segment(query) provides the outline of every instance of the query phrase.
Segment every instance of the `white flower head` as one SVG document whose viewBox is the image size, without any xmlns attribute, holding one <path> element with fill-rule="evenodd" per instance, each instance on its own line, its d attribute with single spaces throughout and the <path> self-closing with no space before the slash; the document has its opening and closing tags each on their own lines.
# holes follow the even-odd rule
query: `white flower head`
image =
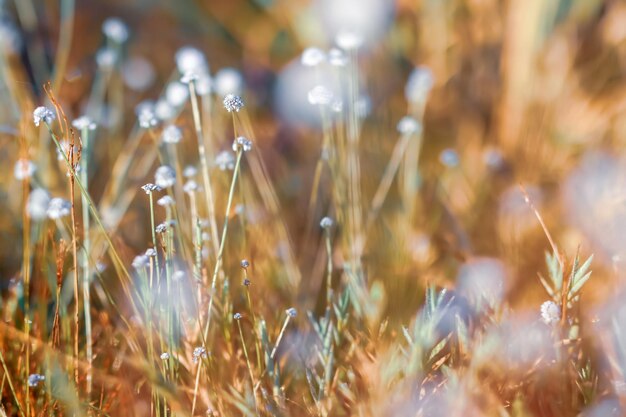
<svg viewBox="0 0 626 417">
<path fill-rule="evenodd" d="M 326 60 L 326 55 L 321 49 L 314 47 L 309 47 L 304 50 L 301 56 L 301 61 L 302 65 L 309 67 L 314 67 L 319 65 Z"/>
<path fill-rule="evenodd" d="M 293 307 L 286 310 L 286 314 L 291 318 L 295 318 L 297 315 L 297 310 Z"/>
<path fill-rule="evenodd" d="M 52 123 L 56 118 L 56 114 L 52 110 L 48 108 L 43 106 L 39 106 L 34 110 L 33 115 L 33 119 L 35 126 L 39 126 L 41 122 L 48 124 Z"/>
<path fill-rule="evenodd" d="M 318 105 L 325 106 L 331 104 L 333 99 L 334 95 L 328 88 L 322 85 L 317 85 L 310 90 L 308 94 L 308 100 L 310 104 L 314 105 Z"/>
<path fill-rule="evenodd" d="M 348 58 L 344 52 L 340 49 L 336 48 L 332 48 L 328 54 L 328 60 L 331 65 L 337 67 L 342 67 L 346 66 L 348 62 Z"/>
<path fill-rule="evenodd" d="M 165 90 L 165 97 L 167 101 L 172 107 L 177 108 L 181 107 L 188 100 L 189 96 L 189 89 L 186 85 L 179 81 L 171 81 L 167 86 Z"/>
<path fill-rule="evenodd" d="M 160 206 L 165 207 L 171 206 L 175 203 L 174 202 L 173 198 L 168 195 L 165 195 L 157 200 L 157 204 Z"/>
<path fill-rule="evenodd" d="M 233 170 L 235 166 L 235 157 L 231 152 L 224 150 L 217 155 L 214 162 L 217 167 L 222 171 L 229 170 Z"/>
<path fill-rule="evenodd" d="M 196 363 L 201 359 L 207 358 L 207 352 L 205 348 L 203 347 L 196 347 L 193 352 L 193 362 Z"/>
<path fill-rule="evenodd" d="M 145 256 L 150 257 L 155 257 L 157 254 L 156 250 L 153 248 L 147 248 L 145 252 Z"/>
<path fill-rule="evenodd" d="M 199 187 L 197 183 L 193 180 L 190 180 L 186 182 L 183 187 L 184 192 L 191 194 L 197 191 Z"/>
<path fill-rule="evenodd" d="M 337 33 L 335 40 L 336 44 L 341 48 L 348 51 L 358 49 L 363 43 L 363 37 L 357 33 L 353 31 L 347 30 L 342 30 Z"/>
<path fill-rule="evenodd" d="M 213 80 L 213 86 L 215 91 L 218 96 L 223 97 L 227 96 L 229 94 L 238 95 L 242 94 L 244 82 L 241 74 L 236 68 L 223 68 L 216 73 Z"/>
<path fill-rule="evenodd" d="M 192 165 L 187 165 L 183 170 L 183 175 L 185 178 L 189 178 L 194 177 L 197 175 L 198 171 L 196 167 Z"/>
<path fill-rule="evenodd" d="M 164 359 L 164 361 L 169 359 L 170 358 L 170 354 L 167 352 L 165 352 L 160 355 L 160 357 L 163 361 Z"/>
<path fill-rule="evenodd" d="M 118 52 L 114 49 L 109 47 L 105 47 L 98 50 L 95 57 L 96 63 L 98 67 L 103 70 L 111 70 L 116 64 L 118 60 Z"/>
<path fill-rule="evenodd" d="M 176 114 L 175 109 L 168 103 L 166 99 L 162 98 L 155 103 L 154 108 L 154 112 L 157 118 L 162 121 L 167 121 L 172 119 Z"/>
<path fill-rule="evenodd" d="M 89 117 L 85 115 L 84 115 L 72 121 L 72 126 L 78 130 L 88 130 L 92 131 L 96 129 L 97 126 L 95 122 Z"/>
<path fill-rule="evenodd" d="M 224 97 L 223 102 L 224 108 L 229 112 L 238 112 L 244 107 L 244 103 L 241 97 L 237 96 L 233 94 L 228 94 Z"/>
<path fill-rule="evenodd" d="M 244 152 L 249 152 L 252 148 L 252 142 L 243 136 L 238 136 L 233 143 L 233 151 L 238 152 L 240 149 Z"/>
<path fill-rule="evenodd" d="M 168 188 L 174 185 L 176 181 L 176 174 L 175 170 L 171 167 L 167 165 L 163 165 L 158 168 L 155 172 L 155 181 L 156 185 L 162 188 Z"/>
<path fill-rule="evenodd" d="M 194 72 L 190 71 L 189 71 L 187 72 L 186 72 L 182 75 L 180 80 L 183 84 L 187 85 L 193 82 L 195 83 L 198 79 L 199 81 L 200 76 Z"/>
<path fill-rule="evenodd" d="M 36 165 L 30 160 L 25 158 L 21 158 L 16 161 L 14 168 L 14 175 L 17 180 L 22 180 L 30 178 L 36 170 Z"/>
<path fill-rule="evenodd" d="M 138 119 L 139 124 L 141 128 L 148 129 L 154 127 L 158 124 L 158 120 L 154 112 L 154 109 L 152 105 L 146 103 L 145 105 L 141 105 L 137 111 Z"/>
<path fill-rule="evenodd" d="M 28 215 L 32 220 L 39 221 L 45 219 L 47 216 L 47 211 L 50 200 L 48 192 L 41 188 L 34 188 L 30 193 L 26 205 L 26 210 Z"/>
<path fill-rule="evenodd" d="M 174 125 L 169 125 L 164 128 L 161 135 L 163 142 L 173 144 L 179 143 L 182 139 L 182 133 L 181 129 Z"/>
<path fill-rule="evenodd" d="M 320 227 L 323 229 L 329 229 L 333 226 L 334 222 L 333 219 L 327 216 L 325 217 L 323 217 L 320 222 Z"/>
<path fill-rule="evenodd" d="M 45 376 L 44 375 L 36 374 L 30 374 L 28 378 L 28 383 L 29 387 L 36 387 L 39 383 L 45 380 Z"/>
<path fill-rule="evenodd" d="M 189 46 L 181 47 L 176 53 L 175 56 L 176 65 L 178 70 L 181 75 L 188 74 L 194 74 L 197 76 L 204 74 L 208 74 L 209 68 L 205 55 L 197 48 Z"/>
<path fill-rule="evenodd" d="M 421 124 L 414 118 L 409 116 L 405 116 L 397 123 L 397 128 L 398 132 L 404 135 L 419 133 L 421 129 Z"/>
<path fill-rule="evenodd" d="M 149 257 L 143 254 L 135 257 L 132 262 L 132 265 L 135 269 L 140 270 L 149 266 L 150 262 Z"/>
<path fill-rule="evenodd" d="M 124 43 L 128 39 L 129 35 L 129 31 L 127 25 L 120 19 L 116 17 L 110 17 L 105 20 L 102 25 L 102 30 L 105 36 L 109 39 L 119 44 Z"/>
<path fill-rule="evenodd" d="M 544 322 L 549 325 L 555 325 L 560 321 L 561 317 L 561 311 L 559 306 L 555 302 L 551 301 L 546 301 L 540 306 L 541 317 Z"/>
<path fill-rule="evenodd" d="M 147 183 L 141 187 L 143 191 L 147 194 L 151 194 L 152 192 L 161 191 L 162 188 L 158 185 L 151 183 Z"/>
<path fill-rule="evenodd" d="M 46 211 L 48 218 L 55 220 L 70 215 L 71 207 L 71 203 L 63 198 L 55 197 L 50 200 Z"/>
</svg>

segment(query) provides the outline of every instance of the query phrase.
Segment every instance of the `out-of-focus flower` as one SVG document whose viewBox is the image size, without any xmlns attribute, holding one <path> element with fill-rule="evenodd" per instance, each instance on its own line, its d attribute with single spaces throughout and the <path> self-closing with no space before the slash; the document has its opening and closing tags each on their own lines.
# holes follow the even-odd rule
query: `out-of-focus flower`
<svg viewBox="0 0 626 417">
<path fill-rule="evenodd" d="M 177 126 L 173 125 L 169 125 L 163 129 L 162 134 L 162 138 L 163 142 L 173 144 L 179 143 L 182 138 L 182 131 Z"/>
<path fill-rule="evenodd" d="M 243 78 L 240 72 L 233 68 L 223 68 L 216 73 L 213 80 L 213 86 L 217 95 L 220 97 L 224 97 L 230 94 L 237 96 L 242 94 L 244 85 Z"/>
<path fill-rule="evenodd" d="M 331 229 L 334 223 L 333 219 L 327 216 L 326 216 L 322 218 L 320 222 L 320 227 L 323 229 Z"/>
<path fill-rule="evenodd" d="M 147 194 L 151 194 L 152 192 L 161 191 L 162 188 L 159 186 L 155 184 L 151 183 L 147 183 L 141 187 L 143 191 Z"/>
<path fill-rule="evenodd" d="M 56 197 L 50 200 L 47 210 L 47 214 L 48 218 L 55 220 L 70 215 L 71 206 L 70 202 L 62 198 Z"/>
<path fill-rule="evenodd" d="M 215 164 L 221 171 L 228 170 L 233 170 L 235 165 L 235 158 L 232 152 L 226 151 L 221 151 L 215 158 Z"/>
<path fill-rule="evenodd" d="M 43 106 L 39 106 L 34 110 L 33 115 L 33 119 L 35 126 L 39 126 L 41 122 L 48 124 L 52 123 L 56 118 L 56 116 L 54 112 L 48 108 Z"/>
<path fill-rule="evenodd" d="M 448 149 L 443 150 L 440 154 L 439 159 L 442 164 L 448 167 L 455 167 L 459 165 L 459 157 L 457 152 L 453 149 L 448 148 Z"/>
<path fill-rule="evenodd" d="M 123 80 L 126 86 L 127 86 L 132 90 L 140 92 L 146 91 L 153 83 L 156 77 L 156 73 L 154 68 L 150 61 L 143 57 L 139 56 L 132 56 L 123 63 L 121 70 Z"/>
<path fill-rule="evenodd" d="M 196 176 L 198 171 L 196 167 L 192 165 L 187 165 L 183 170 L 183 176 L 186 178 L 190 178 Z"/>
<path fill-rule="evenodd" d="M 34 188 L 30 193 L 27 202 L 26 206 L 26 210 L 28 214 L 31 219 L 37 221 L 45 219 L 47 216 L 47 212 L 50 200 L 50 197 L 47 191 L 41 188 Z"/>
<path fill-rule="evenodd" d="M 136 110 L 139 124 L 141 128 L 148 129 L 154 127 L 158 124 L 158 120 L 154 112 L 154 107 L 152 103 L 145 102 L 138 106 Z"/>
<path fill-rule="evenodd" d="M 29 387 L 36 387 L 39 383 L 45 380 L 45 376 L 44 375 L 36 374 L 30 374 L 28 378 L 28 383 Z"/>
<path fill-rule="evenodd" d="M 175 170 L 171 167 L 167 165 L 163 165 L 158 168 L 155 172 L 155 181 L 156 185 L 162 188 L 168 188 L 174 185 L 176 181 L 176 175 Z"/>
<path fill-rule="evenodd" d="M 408 102 L 416 104 L 422 104 L 425 102 L 428 95 L 434 84 L 434 78 L 432 72 L 429 68 L 422 66 L 417 66 L 410 74 L 405 87 L 405 96 Z"/>
<path fill-rule="evenodd" d="M 114 68 L 118 60 L 118 52 L 114 49 L 109 47 L 105 47 L 97 50 L 95 57 L 96 63 L 99 69 L 106 71 L 110 70 Z"/>
<path fill-rule="evenodd" d="M 321 49 L 314 47 L 310 47 L 305 49 L 302 53 L 301 58 L 301 63 L 306 66 L 314 67 L 323 63 L 326 59 L 326 55 Z"/>
<path fill-rule="evenodd" d="M 309 92 L 307 97 L 310 104 L 315 105 L 319 105 L 324 106 L 330 104 L 334 96 L 332 92 L 326 87 L 322 85 L 318 85 L 313 88 Z"/>
<path fill-rule="evenodd" d="M 238 152 L 240 149 L 244 152 L 249 152 L 252 148 L 252 141 L 251 141 L 243 136 L 238 136 L 233 143 L 233 151 Z"/>
<path fill-rule="evenodd" d="M 161 206 L 166 207 L 170 206 L 174 204 L 174 200 L 169 195 L 165 195 L 157 200 L 157 204 Z"/>
<path fill-rule="evenodd" d="M 120 19 L 116 17 L 110 17 L 105 20 L 102 25 L 102 30 L 105 36 L 109 39 L 119 44 L 124 43 L 128 39 L 129 35 L 129 31 L 127 25 Z"/>
<path fill-rule="evenodd" d="M 554 302 L 549 300 L 543 303 L 540 308 L 541 317 L 545 324 L 552 325 L 557 324 L 560 320 L 561 312 L 560 307 Z"/>
<path fill-rule="evenodd" d="M 189 90 L 187 86 L 181 82 L 177 81 L 171 81 L 167 86 L 165 92 L 165 96 L 168 103 L 175 108 L 182 106 L 187 100 L 189 96 Z"/>
<path fill-rule="evenodd" d="M 14 169 L 14 177 L 18 180 L 23 180 L 32 177 L 32 176 L 36 170 L 36 165 L 31 161 L 25 158 L 17 159 Z"/>
<path fill-rule="evenodd" d="M 397 123 L 397 128 L 398 132 L 404 135 L 419 133 L 421 129 L 421 124 L 414 118 L 409 116 L 405 116 Z"/>
<path fill-rule="evenodd" d="M 73 119 L 72 126 L 75 128 L 82 131 L 83 130 L 91 130 L 91 131 L 95 130 L 97 126 L 95 122 L 89 117 L 85 115 L 83 115 L 74 120 Z"/>
<path fill-rule="evenodd" d="M 199 49 L 190 46 L 186 46 L 179 49 L 176 53 L 175 58 L 177 69 L 181 75 L 190 73 L 196 74 L 198 76 L 209 73 L 209 66 L 205 56 Z"/>
</svg>

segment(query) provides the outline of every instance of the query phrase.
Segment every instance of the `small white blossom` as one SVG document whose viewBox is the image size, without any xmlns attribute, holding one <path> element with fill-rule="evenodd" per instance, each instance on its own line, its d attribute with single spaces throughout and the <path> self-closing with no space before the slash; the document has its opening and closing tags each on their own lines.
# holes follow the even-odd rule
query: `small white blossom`
<svg viewBox="0 0 626 417">
<path fill-rule="evenodd" d="M 186 85 L 181 82 L 177 81 L 173 81 L 168 84 L 165 90 L 165 97 L 167 101 L 172 107 L 177 108 L 181 107 L 189 98 L 189 89 Z"/>
<path fill-rule="evenodd" d="M 168 103 L 166 99 L 162 98 L 155 103 L 154 108 L 154 112 L 157 118 L 162 121 L 167 121 L 173 119 L 176 114 L 175 109 Z"/>
<path fill-rule="evenodd" d="M 145 256 L 150 257 L 155 257 L 157 254 L 156 250 L 153 248 L 147 248 L 145 252 Z"/>
<path fill-rule="evenodd" d="M 192 165 L 187 165 L 183 170 L 183 175 L 186 179 L 187 178 L 195 177 L 198 171 L 196 167 Z"/>
<path fill-rule="evenodd" d="M 195 83 L 196 91 L 198 95 L 202 96 L 206 96 L 212 93 L 213 89 L 213 80 L 209 74 L 204 74 L 197 76 Z"/>
<path fill-rule="evenodd" d="M 342 67 L 348 64 L 348 59 L 345 53 L 341 50 L 336 48 L 333 48 L 329 51 L 328 56 L 328 60 L 331 65 L 337 67 Z"/>
<path fill-rule="evenodd" d="M 422 66 L 418 66 L 410 74 L 405 87 L 405 96 L 408 102 L 417 104 L 425 102 L 427 96 L 434 84 L 434 78 L 432 72 L 429 68 Z"/>
<path fill-rule="evenodd" d="M 202 358 L 207 358 L 207 352 L 205 348 L 203 347 L 196 347 L 193 352 L 193 362 L 196 363 Z"/>
<path fill-rule="evenodd" d="M 310 67 L 314 67 L 319 65 L 326 60 L 326 56 L 324 52 L 320 49 L 315 47 L 309 47 L 304 50 L 301 56 L 301 61 L 302 65 Z"/>
<path fill-rule="evenodd" d="M 251 150 L 252 148 L 252 142 L 243 136 L 238 136 L 233 143 L 233 151 L 237 152 L 241 149 L 243 152 L 247 152 Z"/>
<path fill-rule="evenodd" d="M 205 56 L 201 51 L 194 47 L 186 46 L 179 49 L 176 53 L 175 58 L 177 69 L 181 75 L 191 73 L 199 76 L 209 72 L 209 67 Z"/>
<path fill-rule="evenodd" d="M 98 68 L 104 70 L 110 70 L 114 68 L 118 60 L 118 52 L 114 49 L 109 47 L 105 47 L 100 49 L 96 52 L 95 58 Z"/>
<path fill-rule="evenodd" d="M 332 92 L 326 86 L 318 85 L 311 89 L 308 94 L 308 100 L 310 104 L 315 105 L 321 105 L 323 106 L 328 105 L 331 103 L 334 96 Z"/>
<path fill-rule="evenodd" d="M 160 357 L 161 359 L 165 361 L 165 360 L 169 360 L 170 356 L 171 355 L 167 352 L 165 352 L 160 355 Z"/>
<path fill-rule="evenodd" d="M 174 200 L 169 195 L 165 195 L 157 200 L 157 204 L 164 207 L 173 205 L 174 204 Z"/>
<path fill-rule="evenodd" d="M 36 387 L 39 383 L 40 382 L 45 380 L 45 376 L 44 375 L 36 374 L 30 374 L 28 378 L 28 383 L 29 387 Z"/>
<path fill-rule="evenodd" d="M 50 199 L 48 192 L 41 188 L 34 188 L 30 193 L 26 205 L 26 210 L 28 214 L 31 219 L 37 221 L 45 219 L 47 216 L 47 210 L 49 205 Z"/>
<path fill-rule="evenodd" d="M 553 325 L 558 323 L 561 318 L 561 311 L 559 306 L 555 302 L 551 301 L 546 301 L 540 306 L 541 317 L 544 322 L 549 325 Z"/>
<path fill-rule="evenodd" d="M 43 106 L 40 106 L 35 109 L 33 113 L 33 119 L 35 126 L 39 126 L 41 122 L 48 124 L 55 120 L 56 116 L 54 112 L 48 108 Z"/>
<path fill-rule="evenodd" d="M 156 185 L 162 188 L 168 188 L 174 185 L 176 181 L 176 172 L 172 167 L 165 165 L 158 167 L 155 173 L 155 181 Z"/>
<path fill-rule="evenodd" d="M 225 150 L 219 153 L 215 158 L 214 164 L 222 171 L 229 170 L 233 170 L 235 166 L 235 159 L 234 155 L 230 152 Z"/>
<path fill-rule="evenodd" d="M 240 313 L 235 313 L 233 316 L 234 319 L 238 321 L 242 319 L 242 314 Z"/>
<path fill-rule="evenodd" d="M 120 19 L 116 17 L 110 17 L 105 20 L 102 25 L 102 30 L 105 36 L 111 40 L 117 43 L 122 44 L 128 39 L 129 33 L 127 25 Z"/>
<path fill-rule="evenodd" d="M 408 116 L 404 116 L 397 124 L 397 128 L 398 132 L 404 135 L 413 134 L 418 133 L 421 129 L 421 125 L 417 120 L 412 117 Z"/>
<path fill-rule="evenodd" d="M 162 138 L 163 142 L 173 144 L 179 143 L 182 139 L 182 133 L 181 129 L 174 125 L 169 125 L 163 129 Z"/>
<path fill-rule="evenodd" d="M 240 72 L 234 68 L 223 68 L 214 75 L 213 86 L 218 96 L 223 97 L 227 96 L 228 94 L 241 95 L 243 90 L 243 78 Z"/>
<path fill-rule="evenodd" d="M 354 50 L 359 48 L 363 43 L 363 39 L 360 35 L 355 32 L 347 30 L 342 30 L 335 36 L 335 41 L 338 46 L 344 50 Z"/>
<path fill-rule="evenodd" d="M 239 112 L 244 106 L 244 104 L 241 98 L 241 97 L 232 94 L 228 94 L 224 97 L 223 102 L 224 108 L 229 112 Z"/>
<path fill-rule="evenodd" d="M 36 167 L 34 163 L 27 159 L 23 158 L 17 160 L 14 169 L 14 175 L 17 180 L 23 180 L 32 177 L 32 176 L 36 170 Z"/>
<path fill-rule="evenodd" d="M 442 164 L 448 167 L 454 167 L 458 166 L 460 162 L 459 157 L 457 152 L 453 149 L 448 148 L 442 151 L 439 156 L 439 159 Z"/>
<path fill-rule="evenodd" d="M 161 191 L 162 188 L 159 186 L 151 183 L 147 183 L 141 187 L 143 191 L 147 194 L 151 194 L 153 192 L 157 191 Z"/>
<path fill-rule="evenodd" d="M 140 127 L 146 129 L 154 127 L 158 124 L 158 120 L 154 112 L 153 108 L 146 106 L 142 107 L 138 113 L 138 120 Z"/>
<path fill-rule="evenodd" d="M 50 200 L 47 210 L 47 214 L 48 218 L 55 220 L 70 215 L 71 206 L 70 202 L 61 198 L 57 197 Z"/>
<path fill-rule="evenodd" d="M 331 217 L 325 216 L 327 217 L 323 217 L 320 222 L 320 227 L 323 229 L 329 229 L 333 226 L 334 222 Z"/>
<path fill-rule="evenodd" d="M 190 180 L 186 182 L 183 187 L 184 192 L 189 193 L 193 193 L 198 190 L 198 185 L 194 180 Z"/>
<path fill-rule="evenodd" d="M 150 263 L 149 258 L 148 256 L 142 254 L 135 257 L 133 261 L 132 260 L 132 265 L 135 269 L 139 270 L 148 267 Z"/>
<path fill-rule="evenodd" d="M 74 120 L 73 119 L 72 126 L 75 128 L 82 131 L 83 130 L 90 130 L 92 131 L 96 129 L 96 124 L 92 119 L 85 115 L 84 115 Z"/>
<path fill-rule="evenodd" d="M 297 315 L 297 310 L 293 307 L 286 310 L 286 314 L 291 318 L 295 318 Z"/>
</svg>

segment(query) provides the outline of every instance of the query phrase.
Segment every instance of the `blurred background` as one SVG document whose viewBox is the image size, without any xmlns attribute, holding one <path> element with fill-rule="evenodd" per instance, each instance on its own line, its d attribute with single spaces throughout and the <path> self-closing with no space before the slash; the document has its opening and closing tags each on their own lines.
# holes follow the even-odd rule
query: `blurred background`
<svg viewBox="0 0 626 417">
<path fill-rule="evenodd" d="M 300 56 L 305 47 L 333 48 L 338 33 L 346 27 L 364 34 L 358 57 L 363 127 L 361 133 L 361 159 L 365 200 L 371 199 L 397 139 L 396 124 L 409 110 L 404 92 L 408 77 L 417 65 L 431 70 L 433 82 L 425 108 L 423 145 L 419 166 L 419 196 L 415 220 L 409 226 L 398 220 L 402 207 L 397 186 L 393 187 L 364 254 L 370 281 L 383 283 L 391 317 L 405 316 L 420 305 L 426 283 L 449 286 L 468 277 L 501 276 L 503 297 L 516 307 L 537 308 L 545 297 L 536 274 L 546 272 L 544 255 L 551 245 L 519 186 L 523 185 L 562 253 L 570 258 L 595 254 L 594 277 L 582 301 L 593 302 L 611 294 L 622 276 L 626 253 L 626 166 L 624 158 L 626 131 L 626 2 L 614 0 L 330 0 L 78 1 L 0 0 L 0 162 L 4 168 L 0 173 L 0 277 L 4 290 L 21 271 L 23 189 L 12 169 L 19 158 L 27 157 L 36 162 L 38 181 L 51 191 L 64 189 L 64 177 L 47 172 L 55 154 L 40 152 L 43 141 L 32 125 L 31 110 L 46 100 L 42 87 L 47 81 L 70 120 L 97 106 L 98 129 L 90 188 L 106 219 L 107 208 L 118 207 L 106 198 L 115 177 L 113 166 L 123 153 L 136 125 L 135 108 L 146 100 L 181 100 L 175 88 L 176 51 L 192 45 L 206 55 L 214 89 L 241 92 L 254 127 L 255 141 L 262 153 L 275 186 L 301 271 L 315 271 L 317 240 L 312 244 L 303 215 L 307 210 L 321 139 L 319 113 L 307 102 L 307 92 L 327 74 L 302 66 Z M 127 258 L 144 249 L 150 238 L 145 201 L 134 199 L 117 215 L 116 239 L 126 250 Z M 128 36 L 120 56 L 111 63 L 101 25 L 110 16 L 125 22 Z M 131 172 L 118 186 L 135 190 L 150 178 Z M 297 296 L 307 303 L 307 294 L 318 284 L 305 274 Z M 216 138 L 223 150 L 229 147 L 230 134 L 225 128 Z M 325 215 L 331 197 L 323 196 L 317 219 Z M 182 129 L 192 135 L 190 120 Z"/>
</svg>

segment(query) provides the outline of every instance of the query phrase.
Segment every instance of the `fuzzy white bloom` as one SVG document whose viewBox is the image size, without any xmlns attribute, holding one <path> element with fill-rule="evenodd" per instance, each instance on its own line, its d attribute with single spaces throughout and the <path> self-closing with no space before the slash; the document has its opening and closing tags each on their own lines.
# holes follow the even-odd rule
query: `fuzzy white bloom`
<svg viewBox="0 0 626 417">
<path fill-rule="evenodd" d="M 191 194 L 198 190 L 198 185 L 194 180 L 190 180 L 186 182 L 183 187 L 184 192 Z"/>
<path fill-rule="evenodd" d="M 449 148 L 444 150 L 440 153 L 439 158 L 440 162 L 444 165 L 451 168 L 458 166 L 460 162 L 459 155 L 454 149 Z"/>
<path fill-rule="evenodd" d="M 215 91 L 218 96 L 223 97 L 227 96 L 229 94 L 238 95 L 242 95 L 244 82 L 241 74 L 236 68 L 223 68 L 216 73 L 213 80 L 213 86 Z"/>
<path fill-rule="evenodd" d="M 234 155 L 230 152 L 225 150 L 219 153 L 215 158 L 214 164 L 222 171 L 229 170 L 233 170 L 235 165 L 235 159 Z"/>
<path fill-rule="evenodd" d="M 174 204 L 174 202 L 173 198 L 168 195 L 165 195 L 157 200 L 157 204 L 164 207 L 170 206 Z"/>
<path fill-rule="evenodd" d="M 112 48 L 108 47 L 100 48 L 96 53 L 95 59 L 98 67 L 102 70 L 111 70 L 116 64 L 118 60 L 118 55 L 117 51 Z"/>
<path fill-rule="evenodd" d="M 196 167 L 192 165 L 187 165 L 183 170 L 183 176 L 186 178 L 190 178 L 196 176 L 196 175 L 198 171 Z"/>
<path fill-rule="evenodd" d="M 50 201 L 50 197 L 47 191 L 41 188 L 34 188 L 30 193 L 26 205 L 26 211 L 31 219 L 37 221 L 45 219 L 47 216 L 47 211 Z"/>
<path fill-rule="evenodd" d="M 45 376 L 44 375 L 36 374 L 30 374 L 28 378 L 28 383 L 29 387 L 36 387 L 39 383 L 45 380 Z"/>
<path fill-rule="evenodd" d="M 132 262 L 132 265 L 135 269 L 140 270 L 140 269 L 148 267 L 150 263 L 149 257 L 145 255 L 142 254 L 135 257 Z"/>
<path fill-rule="evenodd" d="M 247 152 L 251 150 L 252 148 L 252 142 L 243 136 L 238 136 L 233 143 L 233 151 L 237 152 L 241 149 L 243 152 Z"/>
<path fill-rule="evenodd" d="M 243 100 L 238 96 L 232 94 L 228 94 L 224 97 L 223 102 L 224 108 L 229 112 L 239 112 L 244 106 Z"/>
<path fill-rule="evenodd" d="M 193 352 L 193 362 L 197 364 L 199 360 L 203 358 L 207 358 L 207 352 L 205 348 L 203 347 L 196 347 Z"/>
<path fill-rule="evenodd" d="M 161 354 L 160 357 L 163 360 L 168 360 L 170 358 L 170 354 L 167 352 L 165 352 Z"/>
<path fill-rule="evenodd" d="M 408 102 L 416 104 L 424 103 L 428 95 L 434 84 L 434 78 L 432 72 L 429 68 L 422 66 L 418 66 L 410 74 L 405 87 L 405 96 Z"/>
<path fill-rule="evenodd" d="M 286 310 L 286 314 L 291 318 L 295 318 L 297 315 L 297 310 L 293 307 Z"/>
<path fill-rule="evenodd" d="M 14 168 L 14 175 L 17 180 L 23 180 L 29 178 L 33 175 L 36 170 L 36 167 L 34 163 L 27 159 L 23 158 L 16 161 Z"/>
<path fill-rule="evenodd" d="M 332 92 L 326 87 L 322 85 L 317 85 L 310 90 L 308 94 L 308 100 L 310 104 L 315 105 L 319 105 L 323 106 L 328 105 L 332 102 L 334 96 Z"/>
<path fill-rule="evenodd" d="M 155 103 L 154 107 L 154 111 L 157 118 L 162 121 L 167 121 L 173 118 L 176 114 L 175 109 L 168 103 L 166 99 L 162 98 Z"/>
<path fill-rule="evenodd" d="M 182 106 L 187 100 L 189 96 L 189 90 L 187 86 L 181 82 L 177 81 L 173 81 L 167 85 L 165 92 L 165 97 L 168 103 L 175 108 Z"/>
<path fill-rule="evenodd" d="M 147 248 L 145 252 L 145 256 L 150 257 L 155 257 L 157 254 L 156 250 L 153 248 Z"/>
<path fill-rule="evenodd" d="M 129 35 L 129 31 L 127 25 L 120 19 L 116 17 L 110 17 L 105 20 L 102 25 L 102 30 L 105 36 L 111 40 L 119 44 L 124 43 L 128 39 Z"/>
<path fill-rule="evenodd" d="M 421 124 L 414 118 L 409 116 L 405 116 L 397 123 L 397 128 L 398 132 L 404 135 L 419 133 L 421 129 Z"/>
<path fill-rule="evenodd" d="M 541 317 L 544 322 L 549 325 L 553 325 L 558 323 L 561 318 L 561 311 L 559 306 L 555 302 L 551 301 L 546 301 L 540 306 Z"/>
<path fill-rule="evenodd" d="M 155 181 L 156 185 L 162 188 L 168 188 L 174 185 L 176 181 L 176 175 L 175 171 L 172 167 L 165 165 L 158 167 L 155 173 Z"/>
<path fill-rule="evenodd" d="M 176 52 L 175 57 L 176 65 L 180 75 L 192 73 L 198 76 L 209 73 L 209 67 L 205 56 L 201 51 L 194 47 L 186 46 L 181 48 Z"/>
<path fill-rule="evenodd" d="M 70 202 L 62 198 L 57 197 L 50 200 L 46 213 L 47 213 L 48 218 L 55 220 L 70 215 L 71 206 Z"/>
<path fill-rule="evenodd" d="M 96 124 L 92 119 L 85 115 L 84 115 L 72 121 L 72 126 L 77 129 L 82 131 L 83 130 L 87 129 L 92 131 L 96 129 L 97 125 Z"/>
<path fill-rule="evenodd" d="M 328 60 L 331 65 L 337 67 L 342 67 L 348 64 L 348 59 L 345 53 L 341 50 L 337 48 L 333 48 L 329 51 L 328 56 Z"/>
<path fill-rule="evenodd" d="M 154 127 L 158 124 L 158 120 L 154 112 L 154 109 L 152 103 L 145 103 L 139 106 L 138 105 L 137 113 L 138 121 L 141 128 L 148 129 Z"/>
<path fill-rule="evenodd" d="M 141 92 L 145 91 L 154 83 L 156 76 L 156 72 L 151 62 L 145 58 L 140 56 L 130 56 L 123 64 L 121 70 L 122 77 L 124 82 L 131 90 Z"/>
<path fill-rule="evenodd" d="M 323 217 L 320 222 L 320 227 L 323 229 L 329 229 L 333 226 L 334 222 L 333 219 L 327 216 L 325 217 Z"/>
<path fill-rule="evenodd" d="M 326 60 L 326 54 L 321 49 L 314 47 L 309 47 L 304 50 L 301 56 L 301 61 L 302 65 L 310 67 L 314 67 L 319 65 Z"/>
<path fill-rule="evenodd" d="M 173 144 L 179 143 L 182 138 L 182 133 L 181 129 L 174 125 L 169 125 L 163 129 L 162 134 L 162 138 L 163 142 Z"/>
<path fill-rule="evenodd" d="M 39 126 L 41 122 L 48 124 L 52 123 L 56 118 L 56 116 L 54 112 L 48 108 L 43 106 L 38 106 L 33 112 L 33 119 L 35 126 Z"/>
<path fill-rule="evenodd" d="M 348 51 L 357 49 L 362 46 L 363 42 L 363 37 L 357 33 L 353 31 L 346 30 L 342 30 L 337 33 L 335 40 L 336 44 L 341 48 Z"/>
<path fill-rule="evenodd" d="M 181 77 L 180 82 L 183 84 L 187 85 L 193 82 L 196 82 L 199 78 L 199 76 L 194 72 L 185 72 Z"/>
</svg>

